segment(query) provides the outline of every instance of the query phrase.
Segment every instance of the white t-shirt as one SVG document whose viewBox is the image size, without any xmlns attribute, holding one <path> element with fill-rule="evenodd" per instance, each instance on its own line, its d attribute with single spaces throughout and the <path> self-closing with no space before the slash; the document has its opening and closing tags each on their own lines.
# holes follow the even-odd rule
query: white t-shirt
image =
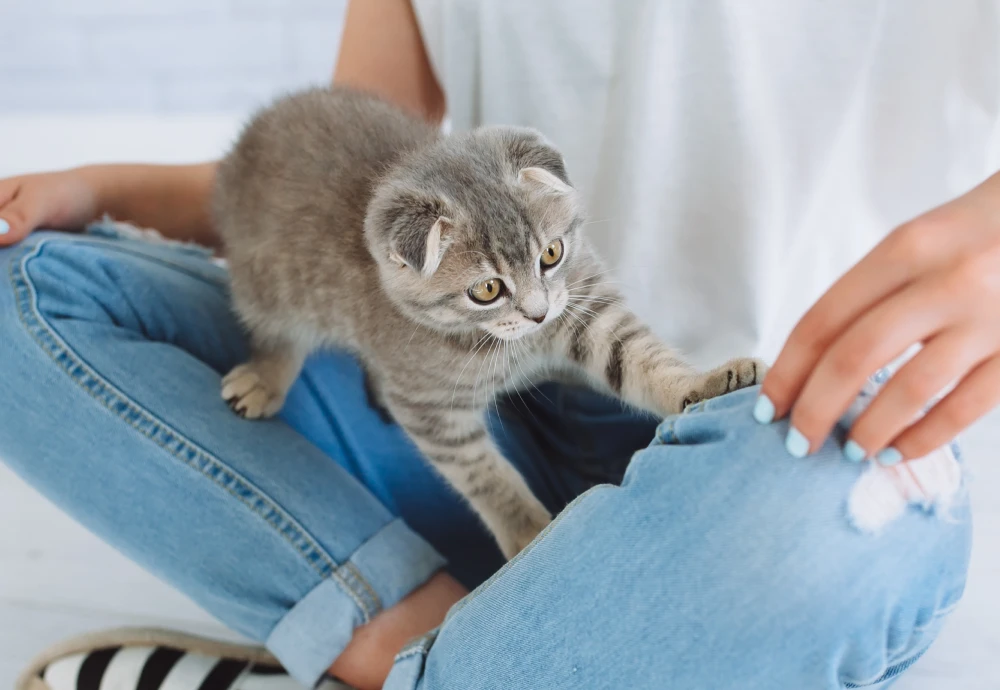
<svg viewBox="0 0 1000 690">
<path fill-rule="evenodd" d="M 520 124 L 538 128 L 564 152 L 571 178 L 587 199 L 590 236 L 615 272 L 632 306 L 664 338 L 704 367 L 735 355 L 757 354 L 773 360 L 790 329 L 825 289 L 896 225 L 971 188 L 996 168 L 1000 146 L 1000 2 L 989 0 L 840 0 L 825 3 L 763 0 L 413 0 L 429 53 L 448 100 L 449 119 L 456 131 L 484 124 Z"/>
</svg>

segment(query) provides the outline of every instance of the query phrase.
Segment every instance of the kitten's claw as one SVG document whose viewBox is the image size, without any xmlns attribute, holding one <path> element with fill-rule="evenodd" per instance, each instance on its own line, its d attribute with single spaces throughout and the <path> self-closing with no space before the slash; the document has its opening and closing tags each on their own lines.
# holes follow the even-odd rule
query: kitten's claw
<svg viewBox="0 0 1000 690">
<path fill-rule="evenodd" d="M 273 416 L 281 409 L 284 401 L 284 395 L 274 392 L 264 379 L 260 377 L 251 364 L 244 364 L 236 367 L 222 379 L 222 397 L 234 412 L 243 418 L 254 419 Z"/>
<path fill-rule="evenodd" d="M 768 367 L 762 360 L 751 358 L 738 358 L 710 371 L 702 376 L 697 386 L 686 395 L 682 404 L 682 409 L 691 404 L 704 400 L 720 396 L 733 391 L 759 384 L 763 379 Z"/>
</svg>

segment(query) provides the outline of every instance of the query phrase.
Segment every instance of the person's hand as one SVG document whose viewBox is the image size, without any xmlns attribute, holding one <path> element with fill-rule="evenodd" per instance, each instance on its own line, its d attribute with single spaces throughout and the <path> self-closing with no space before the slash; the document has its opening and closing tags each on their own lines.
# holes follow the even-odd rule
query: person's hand
<svg viewBox="0 0 1000 690">
<path fill-rule="evenodd" d="M 97 211 L 97 196 L 92 181 L 84 168 L 64 171 L 27 175 L 0 180 L 0 247 L 13 244 L 21 240 L 34 230 L 41 227 L 61 229 L 79 229 L 95 218 Z"/>
<path fill-rule="evenodd" d="M 843 453 L 854 462 L 872 456 L 884 465 L 921 457 L 943 445 L 1000 402 L 1000 177 L 998 173 L 970 192 L 899 227 L 841 279 L 816 304 L 797 325 L 765 380 L 754 416 L 763 423 L 790 413 L 791 429 L 785 446 L 798 458 L 819 447 L 862 388 L 866 378 L 919 342 L 924 347 L 889 380 L 852 428 Z M 915 421 L 928 403 L 955 381 L 957 385 L 923 417 Z"/>
</svg>

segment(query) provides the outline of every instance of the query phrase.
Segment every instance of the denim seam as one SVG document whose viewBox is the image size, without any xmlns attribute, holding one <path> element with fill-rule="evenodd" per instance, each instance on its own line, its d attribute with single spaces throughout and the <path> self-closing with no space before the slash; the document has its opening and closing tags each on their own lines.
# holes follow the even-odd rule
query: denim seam
<svg viewBox="0 0 1000 690">
<path fill-rule="evenodd" d="M 394 663 L 415 656 L 428 654 L 440 630 L 440 626 L 406 644 L 394 657 Z"/>
<path fill-rule="evenodd" d="M 47 241 L 43 241 L 32 247 L 28 247 L 21 256 L 10 264 L 10 275 L 21 323 L 43 351 L 87 393 L 110 412 L 171 455 L 207 478 L 242 503 L 274 530 L 284 541 L 288 543 L 319 576 L 334 579 L 357 605 L 366 623 L 379 609 L 365 604 L 364 592 L 356 592 L 339 572 L 334 559 L 320 547 L 312 536 L 277 504 L 243 476 L 138 405 L 89 367 L 55 331 L 38 309 L 37 293 L 27 271 L 28 262 L 41 255 Z M 358 571 L 357 578 L 370 591 L 374 591 Z"/>
<path fill-rule="evenodd" d="M 374 609 L 379 612 L 383 607 L 380 597 L 361 572 L 351 561 L 346 561 L 340 568 L 350 570 L 353 575 L 367 591 L 374 602 Z"/>
<path fill-rule="evenodd" d="M 394 663 L 402 661 L 406 659 L 427 654 L 429 650 L 421 646 L 399 654 L 394 659 Z"/>
</svg>

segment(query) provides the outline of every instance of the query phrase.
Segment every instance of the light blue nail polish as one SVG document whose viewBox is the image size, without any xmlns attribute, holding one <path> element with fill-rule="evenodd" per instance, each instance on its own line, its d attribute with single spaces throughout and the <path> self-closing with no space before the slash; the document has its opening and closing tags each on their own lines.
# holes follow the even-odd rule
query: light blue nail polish
<svg viewBox="0 0 1000 690">
<path fill-rule="evenodd" d="M 753 417 L 758 423 L 764 425 L 769 424 L 773 421 L 775 413 L 775 407 L 771 400 L 765 395 L 761 394 L 757 399 L 753 411 Z"/>
<path fill-rule="evenodd" d="M 876 459 L 879 464 L 885 466 L 891 466 L 899 463 L 902 459 L 902 454 L 896 449 L 892 447 L 888 447 L 877 454 Z"/>
<path fill-rule="evenodd" d="M 0 235 L 4 235 L 8 233 L 10 229 L 9 223 L 1 218 L 0 221 Z"/>
<path fill-rule="evenodd" d="M 847 460 L 856 463 L 858 463 L 864 460 L 867 454 L 863 448 L 853 440 L 849 440 L 844 446 L 843 453 Z"/>
<path fill-rule="evenodd" d="M 796 458 L 803 458 L 809 453 L 809 442 L 804 435 L 795 428 L 791 427 L 786 437 L 785 446 L 789 454 Z"/>
</svg>

